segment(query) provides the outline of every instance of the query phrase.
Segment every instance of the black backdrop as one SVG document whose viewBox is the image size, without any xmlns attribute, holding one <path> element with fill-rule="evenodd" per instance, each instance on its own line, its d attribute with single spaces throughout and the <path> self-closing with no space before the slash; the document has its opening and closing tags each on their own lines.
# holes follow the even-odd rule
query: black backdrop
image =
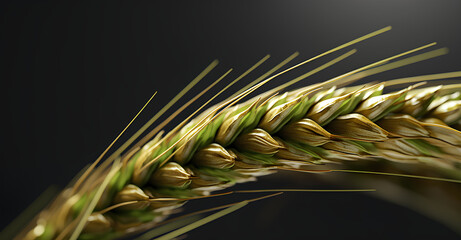
<svg viewBox="0 0 461 240">
<path fill-rule="evenodd" d="M 451 50 L 449 55 L 378 75 L 372 80 L 384 80 L 400 77 L 461 70 L 461 3 L 455 0 L 361 1 L 183 1 L 127 1 L 52 2 L 38 1 L 3 1 L 0 6 L 1 18 L 0 57 L 3 61 L 1 65 L 1 141 L 1 181 L 0 228 L 4 227 L 50 185 L 62 187 L 82 168 L 96 158 L 123 128 L 154 91 L 159 91 L 158 95 L 125 136 L 132 134 L 215 58 L 221 59 L 221 63 L 209 76 L 185 97 L 189 99 L 232 66 L 234 78 L 269 52 L 273 58 L 230 91 L 235 91 L 297 50 L 301 53 L 296 62 L 313 56 L 357 37 L 389 25 L 395 27 L 392 31 L 357 45 L 359 52 L 349 59 L 305 81 L 300 85 L 323 80 L 403 51 L 435 41 Z M 231 215 L 203 227 L 189 234 L 190 239 L 242 239 L 265 238 L 269 239 L 296 238 L 374 238 L 379 239 L 421 237 L 454 239 L 458 236 L 446 227 L 415 212 L 363 194 L 297 194 L 293 193 L 253 204 Z M 305 178 L 267 177 L 256 183 L 245 184 L 244 188 L 295 187 L 335 188 L 330 185 L 319 186 L 311 176 L 301 175 Z M 191 203 L 191 208 L 199 209 L 224 203 L 227 199 Z M 275 85 L 312 68 L 307 67 L 270 84 Z M 206 100 L 200 99 L 198 103 L 183 113 L 168 129 Z"/>
</svg>

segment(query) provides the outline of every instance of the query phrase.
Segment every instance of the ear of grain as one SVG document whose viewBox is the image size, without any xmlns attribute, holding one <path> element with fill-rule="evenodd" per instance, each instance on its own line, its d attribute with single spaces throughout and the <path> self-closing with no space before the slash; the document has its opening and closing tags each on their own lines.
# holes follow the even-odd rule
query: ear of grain
<svg viewBox="0 0 461 240">
<path fill-rule="evenodd" d="M 203 147 L 200 140 L 186 141 L 178 149 L 183 151 L 172 151 L 166 158 L 172 154 L 189 154 L 186 161 L 169 162 L 154 169 L 147 184 L 117 186 L 113 183 L 106 192 L 115 192 L 102 200 L 108 202 L 107 206 L 121 204 L 120 206 L 103 213 L 94 212 L 88 220 L 82 234 L 82 238 L 96 239 L 102 236 L 113 236 L 126 233 L 153 221 L 160 221 L 169 215 L 171 210 L 183 204 L 177 201 L 173 201 L 167 206 L 150 203 L 157 198 L 182 198 L 205 195 L 211 190 L 226 188 L 238 182 L 253 180 L 255 176 L 267 174 L 266 168 L 271 166 L 302 167 L 313 165 L 323 160 L 340 161 L 347 159 L 360 160 L 375 156 L 393 161 L 438 165 L 436 167 L 455 168 L 461 156 L 460 132 L 448 126 L 460 118 L 441 119 L 433 120 L 444 109 L 449 112 L 456 111 L 454 107 L 446 108 L 445 104 L 456 106 L 457 98 L 451 99 L 446 96 L 440 96 L 428 89 L 418 90 L 424 92 L 423 96 L 415 100 L 406 96 L 413 93 L 410 87 L 397 92 L 378 96 L 373 89 L 371 93 L 358 93 L 354 89 L 329 90 L 310 96 L 301 96 L 290 101 L 286 100 L 292 91 L 262 103 L 258 101 L 243 103 L 226 111 L 223 118 L 213 123 L 222 123 L 218 127 L 204 128 L 196 135 L 196 139 L 205 136 L 208 145 Z M 132 171 L 141 167 L 134 164 L 141 159 L 153 159 L 162 152 L 152 147 L 155 143 L 150 142 L 131 158 L 121 172 Z M 447 99 L 434 108 L 439 111 L 426 110 L 436 99 Z M 416 107 L 419 118 L 406 114 L 415 111 Z M 191 126 L 187 126 L 177 134 L 184 134 Z M 120 174 L 111 181 L 120 183 Z M 131 180 L 121 182 L 134 182 L 135 175 L 131 174 Z M 344 92 L 339 96 L 335 96 L 338 90 Z M 168 147 L 172 142 L 163 144 Z M 408 110 L 409 103 L 413 111 Z M 423 120 L 430 116 L 432 120 Z"/>
<path fill-rule="evenodd" d="M 52 239 L 56 237 L 88 239 L 111 239 L 141 230 L 165 219 L 177 208 L 183 205 L 187 199 L 209 195 L 211 191 L 225 189 L 237 183 L 252 181 L 255 177 L 273 173 L 273 167 L 307 169 L 320 163 L 355 161 L 377 158 L 407 163 L 428 164 L 436 168 L 458 169 L 461 156 L 461 132 L 452 127 L 458 126 L 461 118 L 460 86 L 452 87 L 450 94 L 438 91 L 444 87 L 415 89 L 418 85 L 408 87 L 396 92 L 383 94 L 383 84 L 339 88 L 333 87 L 315 92 L 317 85 L 277 95 L 265 93 L 246 102 L 230 107 L 262 84 L 260 84 L 223 104 L 209 110 L 181 128 L 168 134 L 164 137 L 160 134 L 153 140 L 125 156 L 119 170 L 110 172 L 103 168 L 97 169 L 85 183 L 89 191 L 70 194 L 61 206 L 54 206 L 42 215 L 33 229 L 26 234 L 25 239 Z M 88 206 L 92 206 L 94 210 L 88 212 Z"/>
</svg>

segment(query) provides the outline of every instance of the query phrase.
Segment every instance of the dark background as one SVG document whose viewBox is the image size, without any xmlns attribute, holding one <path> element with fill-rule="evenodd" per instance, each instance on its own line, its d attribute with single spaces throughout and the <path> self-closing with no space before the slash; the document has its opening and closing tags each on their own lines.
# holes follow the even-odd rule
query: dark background
<svg viewBox="0 0 461 240">
<path fill-rule="evenodd" d="M 128 131 L 123 140 L 132 134 L 215 58 L 221 59 L 221 63 L 208 77 L 188 94 L 185 99 L 189 99 L 232 66 L 234 70 L 227 83 L 269 53 L 273 56 L 260 68 L 224 95 L 228 96 L 296 51 L 301 53 L 294 63 L 311 57 L 358 37 L 389 25 L 395 27 L 392 31 L 357 45 L 359 52 L 345 61 L 305 81 L 301 85 L 324 80 L 398 53 L 435 41 L 451 50 L 449 55 L 378 75 L 371 80 L 384 80 L 401 77 L 461 70 L 461 1 L 390 0 L 386 1 L 188 1 L 124 1 L 54 2 L 38 1 L 4 1 L 0 4 L 1 114 L 1 182 L 0 229 L 4 227 L 50 185 L 65 186 L 78 171 L 97 157 L 124 127 L 155 90 L 159 92 L 154 101 Z M 189 234 L 190 239 L 243 239 L 264 238 L 268 239 L 327 238 L 369 238 L 380 239 L 422 237 L 446 239 L 454 239 L 458 236 L 446 227 L 415 212 L 363 194 L 355 193 L 340 194 L 336 193 L 296 194 L 292 193 L 249 205 L 235 213 L 201 228 Z M 292 187 L 335 188 L 331 185 L 318 186 L 312 177 L 304 175 L 306 179 L 272 176 L 244 186 L 248 188 Z M 326 61 L 323 59 L 275 81 L 273 87 Z M 168 128 L 172 127 L 207 100 L 205 96 L 178 117 Z M 217 206 L 224 199 L 205 202 L 195 208 Z"/>
</svg>

